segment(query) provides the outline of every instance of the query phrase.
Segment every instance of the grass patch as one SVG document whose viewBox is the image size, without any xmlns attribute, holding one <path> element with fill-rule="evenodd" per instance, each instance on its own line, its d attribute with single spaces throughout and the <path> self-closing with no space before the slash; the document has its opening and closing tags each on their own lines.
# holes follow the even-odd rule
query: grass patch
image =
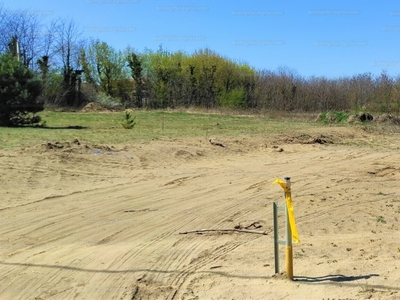
<svg viewBox="0 0 400 300">
<path fill-rule="evenodd" d="M 345 121 L 349 118 L 349 114 L 343 112 L 337 111 L 329 111 L 327 112 L 322 112 L 318 117 L 318 121 L 319 121 L 326 124 L 337 123 L 341 123 Z"/>
<path fill-rule="evenodd" d="M 125 130 L 121 125 L 121 112 L 93 113 L 71 112 L 63 112 L 46 110 L 38 114 L 46 121 L 47 127 L 43 128 L 26 127 L 20 128 L 0 128 L 0 149 L 35 145 L 50 141 L 57 141 L 62 142 L 77 138 L 93 144 L 116 144 L 137 141 L 143 141 L 155 139 L 166 139 L 192 137 L 212 137 L 250 135 L 263 135 L 278 134 L 290 132 L 292 134 L 299 130 L 319 127 L 322 125 L 311 121 L 297 118 L 289 120 L 275 119 L 259 116 L 228 115 L 212 113 L 191 113 L 179 111 L 151 111 L 139 110 L 132 113 L 137 123 L 133 130 Z"/>
<path fill-rule="evenodd" d="M 383 216 L 379 216 L 377 219 L 378 224 L 379 222 L 382 223 L 386 224 L 387 223 L 384 217 Z"/>
</svg>

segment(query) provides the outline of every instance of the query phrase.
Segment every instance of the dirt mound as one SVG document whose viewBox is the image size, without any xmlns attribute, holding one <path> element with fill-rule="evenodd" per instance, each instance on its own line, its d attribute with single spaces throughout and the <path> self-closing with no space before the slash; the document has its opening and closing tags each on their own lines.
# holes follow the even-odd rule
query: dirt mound
<svg viewBox="0 0 400 300">
<path fill-rule="evenodd" d="M 92 152 L 95 154 L 99 154 L 103 152 L 101 151 L 106 151 L 110 152 L 115 151 L 115 149 L 112 145 L 111 147 L 106 145 L 91 145 L 85 144 L 81 142 L 77 139 L 72 140 L 74 141 L 68 142 L 70 141 L 62 142 L 57 141 L 55 142 L 48 142 L 41 145 L 41 148 L 46 150 L 47 151 L 73 152 L 78 153 L 87 153 Z"/>
<path fill-rule="evenodd" d="M 193 154 L 188 151 L 184 150 L 179 150 L 175 152 L 174 156 L 178 158 L 191 159 L 193 156 Z"/>
<path fill-rule="evenodd" d="M 109 110 L 105 108 L 98 103 L 94 102 L 90 102 L 84 107 L 83 107 L 81 111 L 84 112 L 108 112 Z"/>
<path fill-rule="evenodd" d="M 287 137 L 283 138 L 283 142 L 290 144 L 333 144 L 333 139 L 326 136 L 321 134 L 312 136 L 307 134 L 299 134 L 301 135 Z"/>
<path fill-rule="evenodd" d="M 323 135 L 318 135 L 320 136 L 314 136 L 308 139 L 306 143 L 304 144 L 333 144 L 333 142 L 330 138 Z"/>
<path fill-rule="evenodd" d="M 362 113 L 358 115 L 359 120 L 363 122 L 366 121 L 371 121 L 373 120 L 373 116 L 371 114 L 367 113 Z"/>
<path fill-rule="evenodd" d="M 367 113 L 359 113 L 355 115 L 351 115 L 348 119 L 347 123 L 364 122 L 372 122 L 389 124 L 396 125 L 400 125 L 400 117 L 397 117 L 390 114 L 384 114 L 379 116 L 373 117 L 371 114 Z"/>
<path fill-rule="evenodd" d="M 374 120 L 374 118 L 371 114 L 362 112 L 354 115 L 350 115 L 347 121 L 347 123 L 351 123 L 360 122 L 369 122 Z"/>
<path fill-rule="evenodd" d="M 281 139 L 282 142 L 289 144 L 303 144 L 307 142 L 311 137 L 311 135 L 302 133 L 302 134 L 297 135 L 293 136 L 286 136 Z"/>
<path fill-rule="evenodd" d="M 400 125 L 400 118 L 398 117 L 393 116 L 389 114 L 384 114 L 382 115 L 377 117 L 376 120 L 377 123 L 387 123 L 395 125 Z"/>
<path fill-rule="evenodd" d="M 52 150 L 69 149 L 79 147 L 90 148 L 87 146 L 82 144 L 78 139 L 75 139 L 71 142 L 57 142 L 59 141 L 53 142 L 48 142 L 41 145 L 47 150 Z"/>
</svg>

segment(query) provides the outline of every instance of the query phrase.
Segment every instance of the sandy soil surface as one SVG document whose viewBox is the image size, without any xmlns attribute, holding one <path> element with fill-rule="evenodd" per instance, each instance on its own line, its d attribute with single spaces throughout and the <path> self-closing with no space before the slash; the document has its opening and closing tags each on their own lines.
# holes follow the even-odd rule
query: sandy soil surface
<svg viewBox="0 0 400 300">
<path fill-rule="evenodd" d="M 215 140 L 226 147 L 201 139 L 160 140 L 135 144 L 98 146 L 87 144 L 79 139 L 65 143 L 54 141 L 28 148 L 0 151 L 0 221 L 1 225 L 0 248 L 0 299 L 273 299 L 400 299 L 400 152 L 399 135 L 373 135 L 356 128 L 326 128 L 321 131 L 307 131 L 295 135 L 219 137 Z M 285 203 L 281 186 L 271 184 L 276 178 L 292 177 L 292 194 L 296 219 L 301 242 L 293 245 L 294 281 L 288 280 L 285 275 L 285 246 L 280 246 L 281 273 L 275 276 L 272 202 Z M 236 228 L 256 230 L 267 234 L 216 231 L 212 232 L 179 234 L 186 231 L 201 229 L 231 229 Z M 280 214 L 280 236 L 284 238 L 284 217 Z"/>
</svg>

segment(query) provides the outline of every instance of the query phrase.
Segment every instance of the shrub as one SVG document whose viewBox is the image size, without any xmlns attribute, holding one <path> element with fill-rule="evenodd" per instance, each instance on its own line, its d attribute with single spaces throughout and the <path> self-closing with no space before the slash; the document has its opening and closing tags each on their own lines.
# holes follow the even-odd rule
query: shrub
<svg viewBox="0 0 400 300">
<path fill-rule="evenodd" d="M 104 93 L 100 92 L 97 96 L 96 102 L 100 104 L 103 107 L 109 109 L 117 109 L 121 107 L 121 103 L 117 100 L 111 96 L 107 95 Z"/>
<path fill-rule="evenodd" d="M 318 122 L 329 123 L 340 123 L 348 119 L 349 118 L 349 114 L 343 112 L 337 111 L 331 111 L 327 112 L 324 112 L 320 113 L 317 119 Z"/>
</svg>

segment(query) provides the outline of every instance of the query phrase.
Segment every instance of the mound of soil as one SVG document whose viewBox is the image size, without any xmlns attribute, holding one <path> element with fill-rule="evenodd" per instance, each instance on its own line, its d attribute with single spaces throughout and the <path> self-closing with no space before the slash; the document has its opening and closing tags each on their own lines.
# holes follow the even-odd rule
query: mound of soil
<svg viewBox="0 0 400 300">
<path fill-rule="evenodd" d="M 180 150 L 176 151 L 174 156 L 178 158 L 180 158 L 189 159 L 193 157 L 193 154 L 188 151 L 184 150 Z"/>
<path fill-rule="evenodd" d="M 327 137 L 323 135 L 318 135 L 320 136 L 314 136 L 307 140 L 306 144 L 333 144 L 333 141 L 331 140 Z"/>
<path fill-rule="evenodd" d="M 385 123 L 397 125 L 400 125 L 400 119 L 399 117 L 395 117 L 389 114 L 385 114 L 381 116 L 379 116 L 376 118 L 376 122 L 381 123 Z"/>
<path fill-rule="evenodd" d="M 97 154 L 102 152 L 100 151 L 105 151 L 110 152 L 115 151 L 115 149 L 112 145 L 111 147 L 104 145 L 98 146 L 100 145 L 88 145 L 81 142 L 77 139 L 72 140 L 74 141 L 68 142 L 58 142 L 60 141 L 52 142 L 48 142 L 44 144 L 41 145 L 41 147 L 48 151 L 74 152 L 79 153 L 85 153 L 94 152 L 94 154 Z"/>
<path fill-rule="evenodd" d="M 369 122 L 374 120 L 374 118 L 371 114 L 361 112 L 363 113 L 357 113 L 359 114 L 349 116 L 348 120 L 347 121 L 348 123 L 361 122 Z"/>
<path fill-rule="evenodd" d="M 48 142 L 41 145 L 47 150 L 57 150 L 64 149 L 79 148 L 82 146 L 83 146 L 79 140 L 77 139 L 75 139 L 71 142 L 59 142 L 57 141 L 53 143 L 54 142 Z M 89 147 L 85 145 L 84 148 L 89 148 Z"/>
<path fill-rule="evenodd" d="M 94 102 L 90 102 L 84 107 L 83 107 L 81 111 L 84 112 L 108 112 L 109 110 L 105 108 L 98 103 Z"/>
<path fill-rule="evenodd" d="M 282 141 L 289 144 L 333 144 L 333 143 L 332 139 L 324 135 L 319 135 L 311 136 L 307 134 L 299 134 L 301 135 L 295 136 L 285 137 Z"/>
</svg>

